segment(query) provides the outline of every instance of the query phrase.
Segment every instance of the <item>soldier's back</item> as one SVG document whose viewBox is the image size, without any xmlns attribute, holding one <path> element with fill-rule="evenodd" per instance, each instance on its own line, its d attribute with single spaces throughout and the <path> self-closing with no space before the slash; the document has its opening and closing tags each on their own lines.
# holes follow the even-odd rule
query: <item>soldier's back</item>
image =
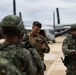
<svg viewBox="0 0 76 75">
<path fill-rule="evenodd" d="M 27 50 L 24 48 L 23 47 L 20 43 L 15 44 L 11 44 L 7 43 L 5 45 L 5 43 L 1 45 L 0 48 L 0 56 L 6 58 L 7 59 L 15 65 L 20 71 L 24 73 L 24 72 L 28 74 L 26 75 L 31 75 L 32 72 L 32 75 L 36 75 L 37 71 L 35 70 L 37 70 L 36 66 L 33 62 L 31 55 L 28 50 Z M 29 64 L 30 64 L 30 65 L 29 66 Z M 27 69 L 26 70 L 26 68 L 27 68 Z"/>
<path fill-rule="evenodd" d="M 14 65 L 10 62 L 4 58 L 2 57 L 0 57 L 0 75 L 22 75 Z"/>
</svg>

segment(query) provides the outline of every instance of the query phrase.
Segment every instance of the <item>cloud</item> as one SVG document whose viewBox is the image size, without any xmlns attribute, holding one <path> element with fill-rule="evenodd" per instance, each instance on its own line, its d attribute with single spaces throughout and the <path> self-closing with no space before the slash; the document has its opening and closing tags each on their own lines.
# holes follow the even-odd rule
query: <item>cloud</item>
<svg viewBox="0 0 76 75">
<path fill-rule="evenodd" d="M 16 12 L 18 16 L 20 11 L 22 14 L 22 18 L 25 24 L 32 24 L 33 21 L 37 20 L 44 24 L 53 24 L 53 10 L 55 12 L 55 16 L 56 22 L 57 24 L 57 18 L 56 15 L 57 17 L 56 10 L 57 6 L 59 8 L 60 18 L 61 23 L 65 24 L 72 23 L 76 23 L 75 21 L 76 19 L 76 13 L 75 15 L 76 11 L 76 3 L 75 5 L 76 1 L 74 0 L 16 0 L 16 9 L 17 11 Z M 0 20 L 5 16 L 9 14 L 13 14 L 13 0 L 1 0 L 0 3 Z"/>
<path fill-rule="evenodd" d="M 76 0 L 61 0 L 59 1 L 68 2 L 72 3 L 76 2 Z"/>
</svg>

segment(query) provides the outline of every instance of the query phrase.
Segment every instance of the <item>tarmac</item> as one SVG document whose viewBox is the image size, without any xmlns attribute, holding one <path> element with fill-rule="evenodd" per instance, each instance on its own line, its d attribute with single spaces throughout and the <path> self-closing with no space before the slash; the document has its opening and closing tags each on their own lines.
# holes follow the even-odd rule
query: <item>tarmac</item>
<svg viewBox="0 0 76 75">
<path fill-rule="evenodd" d="M 50 52 L 46 54 L 45 55 L 44 60 L 46 61 L 44 61 L 46 65 L 46 68 L 45 75 L 66 75 L 66 68 L 62 62 L 61 57 L 63 57 L 62 47 L 62 43 L 66 36 L 62 36 L 58 37 L 55 39 L 56 43 L 50 44 L 49 43 L 50 51 Z"/>
<path fill-rule="evenodd" d="M 51 43 L 49 44 L 50 50 L 50 52 L 46 54 L 45 53 L 44 61 L 46 65 L 46 68 L 45 75 L 66 75 L 66 68 L 62 62 L 61 57 L 63 57 L 62 47 L 62 43 L 66 36 L 60 36 L 55 39 L 56 43 Z M 1 43 L 5 40 L 3 39 L 1 39 L 0 42 Z"/>
</svg>

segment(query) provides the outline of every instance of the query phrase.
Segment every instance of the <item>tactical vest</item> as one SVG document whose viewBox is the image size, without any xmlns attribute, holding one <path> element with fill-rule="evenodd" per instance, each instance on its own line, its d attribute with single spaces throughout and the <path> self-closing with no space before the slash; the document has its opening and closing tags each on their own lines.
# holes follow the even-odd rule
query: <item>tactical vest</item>
<svg viewBox="0 0 76 75">
<path fill-rule="evenodd" d="M 43 53 L 42 49 L 39 47 L 40 43 L 43 42 L 43 38 L 39 35 L 38 35 L 35 37 L 31 36 L 31 33 L 29 36 L 29 41 L 37 51 L 39 54 Z"/>
<path fill-rule="evenodd" d="M 35 48 L 42 59 L 43 61 L 44 59 L 44 50 L 39 47 L 40 43 L 44 41 L 45 42 L 42 36 L 41 35 L 37 35 L 36 37 L 31 36 L 31 34 L 28 34 L 29 38 L 30 45 L 31 43 L 34 48 Z"/>
</svg>

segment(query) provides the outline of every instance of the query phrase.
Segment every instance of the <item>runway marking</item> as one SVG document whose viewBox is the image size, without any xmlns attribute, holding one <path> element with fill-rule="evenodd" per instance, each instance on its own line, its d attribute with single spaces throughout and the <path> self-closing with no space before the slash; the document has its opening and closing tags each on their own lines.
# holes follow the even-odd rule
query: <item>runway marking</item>
<svg viewBox="0 0 76 75">
<path fill-rule="evenodd" d="M 51 65 L 47 72 L 48 73 L 44 75 L 50 75 L 50 73 L 52 70 L 58 57 L 60 55 L 58 54 L 55 60 L 52 65 L 52 67 Z"/>
</svg>

